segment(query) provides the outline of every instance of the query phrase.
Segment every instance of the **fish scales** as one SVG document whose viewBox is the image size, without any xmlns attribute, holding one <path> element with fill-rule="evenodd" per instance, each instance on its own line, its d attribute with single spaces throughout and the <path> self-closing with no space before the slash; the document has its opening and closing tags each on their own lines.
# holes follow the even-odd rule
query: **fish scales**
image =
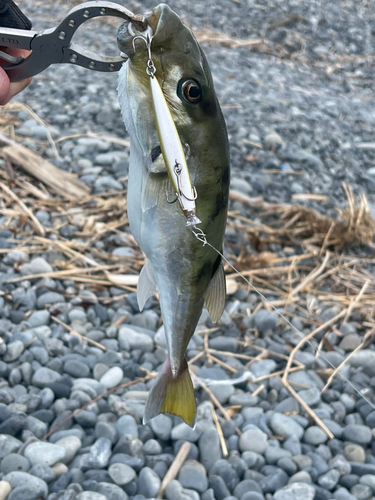
<svg viewBox="0 0 375 500">
<path fill-rule="evenodd" d="M 168 351 L 168 357 L 149 395 L 145 411 L 145 422 L 162 412 L 181 416 L 188 425 L 194 425 L 196 412 L 194 392 L 185 357 L 186 348 L 195 330 L 205 302 L 213 321 L 220 319 L 225 303 L 225 280 L 221 257 L 209 246 L 204 246 L 194 236 L 178 203 L 172 203 L 175 193 L 161 152 L 160 141 L 155 122 L 149 78 L 145 71 L 148 58 L 145 44 L 133 39 L 136 33 L 127 22 L 119 29 L 118 46 L 128 57 L 119 74 L 118 95 L 124 123 L 128 131 L 131 145 L 128 187 L 128 217 L 132 234 L 146 256 L 146 263 L 140 275 L 137 293 L 140 310 L 149 296 L 158 291 Z M 211 74 L 205 57 L 193 34 L 167 5 L 159 4 L 146 19 L 153 32 L 151 51 L 157 78 L 177 129 L 183 147 L 192 184 L 197 191 L 196 212 L 202 223 L 198 226 L 205 233 L 207 241 L 215 248 L 221 251 L 226 223 L 229 191 L 229 152 L 226 126 L 215 92 Z"/>
</svg>

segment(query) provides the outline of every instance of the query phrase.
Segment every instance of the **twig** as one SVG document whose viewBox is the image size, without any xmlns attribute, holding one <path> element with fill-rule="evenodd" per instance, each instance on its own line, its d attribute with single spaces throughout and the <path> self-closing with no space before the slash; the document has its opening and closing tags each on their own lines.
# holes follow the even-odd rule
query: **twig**
<svg viewBox="0 0 375 500">
<path fill-rule="evenodd" d="M 289 357 L 285 371 L 283 377 L 283 382 L 287 380 L 288 375 L 291 370 L 291 365 L 293 361 L 295 355 L 303 345 L 311 339 L 318 333 L 335 322 L 346 314 L 346 309 L 344 309 L 334 317 L 327 321 L 311 332 L 305 337 L 302 338 L 292 351 Z"/>
<path fill-rule="evenodd" d="M 104 351 L 108 351 L 108 348 L 89 338 L 84 336 L 77 332 L 68 325 L 56 317 L 52 316 L 51 315 L 51 319 L 61 325 L 71 333 L 69 334 L 76 336 L 81 340 L 85 340 L 89 343 L 90 343 L 103 350 Z"/>
<path fill-rule="evenodd" d="M 228 451 L 223 433 L 219 420 L 214 407 L 213 403 L 211 401 L 211 409 L 215 425 L 218 433 L 221 446 L 223 454 L 224 457 L 228 456 Z"/>
<path fill-rule="evenodd" d="M 321 394 L 327 390 L 329 386 L 332 382 L 334 378 L 337 374 L 349 361 L 354 355 L 357 352 L 363 348 L 367 339 L 375 332 L 375 327 L 374 327 L 367 332 L 366 332 L 360 345 L 355 348 L 340 364 L 332 373 L 328 379 L 326 383 L 326 384 L 321 391 Z"/>
<path fill-rule="evenodd" d="M 132 381 L 127 382 L 123 384 L 121 384 L 102 393 L 93 399 L 84 404 L 84 405 L 73 412 L 60 422 L 41 438 L 42 441 L 47 439 L 49 437 L 55 432 L 64 424 L 68 421 L 73 418 L 89 406 L 104 397 L 119 389 L 126 388 L 134 384 L 139 383 L 143 383 L 157 376 L 156 374 L 149 374 L 143 378 L 138 378 Z"/>
<path fill-rule="evenodd" d="M 366 281 L 363 286 L 356 298 L 352 301 L 347 310 L 347 312 L 343 321 L 344 324 L 348 319 L 354 307 L 359 301 L 367 289 L 369 285 L 369 280 L 366 280 Z"/>
<path fill-rule="evenodd" d="M 27 216 L 31 219 L 34 224 L 36 228 L 38 233 L 42 236 L 46 235 L 45 234 L 45 230 L 33 213 L 17 195 L 12 191 L 4 184 L 0 182 L 0 186 L 3 191 L 7 193 L 14 201 L 18 203 L 18 204 Z"/>
<path fill-rule="evenodd" d="M 251 395 L 253 396 L 257 396 L 265 387 L 265 386 L 266 385 L 262 384 L 254 390 Z"/>
<path fill-rule="evenodd" d="M 300 396 L 291 386 L 287 380 L 283 378 L 282 381 L 284 385 L 289 391 L 292 395 L 311 417 L 322 430 L 327 434 L 330 439 L 334 439 L 334 435 L 332 433 L 322 421 L 318 416 Z"/>
<path fill-rule="evenodd" d="M 330 255 L 329 251 L 327 251 L 324 259 L 322 263 L 319 267 L 318 269 L 317 269 L 306 277 L 296 288 L 292 290 L 290 295 L 292 296 L 296 295 L 306 287 L 306 285 L 312 281 L 322 273 L 326 266 L 328 262 Z"/>
<path fill-rule="evenodd" d="M 156 498 L 161 499 L 163 498 L 165 490 L 168 484 L 173 480 L 174 480 L 187 457 L 190 451 L 191 445 L 190 443 L 186 441 L 182 445 L 175 457 L 162 482 L 158 493 Z"/>
<path fill-rule="evenodd" d="M 225 419 L 229 421 L 231 418 L 224 408 L 221 404 L 216 397 L 202 380 L 196 375 L 192 373 L 193 378 L 200 386 L 209 396 L 212 401 L 217 407 L 220 411 Z M 238 427 L 235 427 L 236 431 L 239 436 L 243 435 L 242 434 L 242 433 Z"/>
</svg>

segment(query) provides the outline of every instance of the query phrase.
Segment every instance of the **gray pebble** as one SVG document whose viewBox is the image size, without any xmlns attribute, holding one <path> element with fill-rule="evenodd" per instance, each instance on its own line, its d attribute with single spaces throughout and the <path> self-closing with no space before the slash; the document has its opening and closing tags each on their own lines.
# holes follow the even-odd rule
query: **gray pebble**
<svg viewBox="0 0 375 500">
<path fill-rule="evenodd" d="M 267 441 L 268 437 L 265 433 L 255 426 L 251 426 L 251 428 L 249 428 L 244 432 L 240 438 L 239 445 L 242 452 L 250 451 L 256 453 L 263 454 L 267 447 Z"/>
<path fill-rule="evenodd" d="M 304 428 L 299 424 L 291 417 L 286 416 L 280 413 L 275 412 L 272 416 L 270 421 L 270 425 L 275 434 L 282 437 L 286 439 L 294 436 L 301 439 L 304 434 Z"/>
<path fill-rule="evenodd" d="M 136 474 L 134 470 L 130 466 L 120 463 L 114 463 L 108 468 L 108 472 L 112 480 L 118 485 L 125 485 L 131 482 L 136 478 Z"/>
<path fill-rule="evenodd" d="M 346 426 L 343 431 L 343 437 L 345 440 L 353 442 L 360 445 L 365 445 L 371 442 L 372 436 L 371 430 L 368 426 L 351 424 Z"/>
<path fill-rule="evenodd" d="M 143 494 L 146 498 L 150 498 L 155 497 L 160 489 L 161 481 L 159 477 L 152 469 L 148 467 L 144 467 L 139 474 L 138 491 L 139 494 Z"/>
<path fill-rule="evenodd" d="M 188 460 L 181 468 L 178 478 L 179 481 L 184 488 L 192 489 L 201 493 L 207 490 L 208 485 L 208 481 L 206 475 L 206 471 L 203 465 L 198 462 L 194 460 Z"/>
<path fill-rule="evenodd" d="M 41 257 L 37 257 L 33 259 L 28 263 L 22 265 L 20 271 L 22 275 L 41 274 L 45 273 L 49 273 L 53 271 L 53 270 L 52 266 L 43 258 Z"/>
<path fill-rule="evenodd" d="M 1 463 L 0 470 L 3 474 L 7 474 L 13 471 L 19 471 L 26 472 L 30 469 L 31 465 L 28 459 L 20 455 L 15 453 L 11 453 L 3 459 Z"/>
<path fill-rule="evenodd" d="M 24 452 L 25 457 L 29 460 L 32 465 L 41 464 L 49 466 L 52 466 L 61 461 L 65 459 L 66 453 L 65 449 L 61 446 L 55 444 L 43 442 L 35 442 L 29 444 L 26 448 Z"/>
<path fill-rule="evenodd" d="M 261 309 L 255 313 L 254 318 L 253 316 L 254 325 L 260 333 L 264 333 L 275 328 L 278 322 L 278 316 L 275 314 L 265 309 Z"/>
<path fill-rule="evenodd" d="M 306 443 L 318 446 L 318 445 L 326 442 L 328 438 L 327 434 L 319 427 L 317 426 L 312 426 L 307 429 L 306 430 L 304 434 L 304 440 Z"/>
<path fill-rule="evenodd" d="M 328 490 L 332 490 L 337 484 L 340 476 L 340 472 L 336 469 L 331 469 L 323 475 L 318 478 L 318 484 Z"/>
<path fill-rule="evenodd" d="M 274 500 L 313 500 L 315 496 L 315 490 L 313 486 L 306 483 L 293 483 L 288 485 L 276 492 L 273 496 Z"/>
</svg>

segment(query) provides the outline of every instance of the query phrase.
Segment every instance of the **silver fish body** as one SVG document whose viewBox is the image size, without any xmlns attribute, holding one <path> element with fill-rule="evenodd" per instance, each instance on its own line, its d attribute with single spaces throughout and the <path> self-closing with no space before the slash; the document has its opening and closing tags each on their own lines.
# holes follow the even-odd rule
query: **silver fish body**
<svg viewBox="0 0 375 500">
<path fill-rule="evenodd" d="M 119 73 L 118 95 L 124 122 L 130 136 L 131 146 L 128 186 L 128 216 L 131 230 L 136 241 L 147 257 L 146 265 L 141 272 L 138 288 L 138 301 L 141 309 L 149 296 L 158 291 L 168 349 L 168 358 L 149 396 L 145 413 L 146 421 L 162 412 L 180 415 L 188 424 L 193 425 L 195 417 L 195 402 L 193 389 L 185 358 L 185 351 L 197 325 L 205 301 L 213 321 L 217 321 L 222 314 L 225 303 L 225 280 L 221 258 L 209 245 L 204 246 L 194 237 L 178 204 L 172 203 L 175 193 L 166 169 L 155 124 L 149 78 L 146 73 L 147 53 L 144 44 L 132 43 L 134 33 L 130 26 L 125 25 L 119 30 L 118 45 L 129 58 Z M 191 32 L 167 5 L 161 3 L 146 19 L 153 30 L 152 55 L 158 80 L 178 131 L 185 153 L 191 181 L 197 192 L 196 213 L 202 222 L 199 227 L 205 233 L 207 240 L 214 248 L 221 250 L 226 223 L 229 187 L 229 152 L 226 127 L 214 89 L 211 74 L 203 52 Z"/>
</svg>

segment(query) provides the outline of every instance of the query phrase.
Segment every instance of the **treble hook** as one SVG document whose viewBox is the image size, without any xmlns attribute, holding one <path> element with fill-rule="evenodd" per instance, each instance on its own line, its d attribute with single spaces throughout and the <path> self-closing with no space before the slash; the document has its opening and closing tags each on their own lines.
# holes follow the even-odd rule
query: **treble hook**
<svg viewBox="0 0 375 500">
<path fill-rule="evenodd" d="M 147 50 L 148 54 L 148 60 L 147 62 L 146 73 L 153 79 L 156 72 L 156 69 L 154 65 L 152 60 L 151 49 L 151 44 L 153 37 L 148 34 L 147 32 L 146 36 L 141 35 L 137 35 L 133 38 L 132 43 L 133 48 L 134 52 L 136 51 L 135 42 L 135 40 L 139 39 L 143 41 L 146 45 Z"/>
<path fill-rule="evenodd" d="M 183 196 L 186 200 L 191 201 L 195 201 L 197 198 L 197 192 L 195 186 L 192 186 L 192 188 L 193 198 L 190 198 L 187 196 L 185 194 L 181 189 L 180 176 L 182 169 L 180 164 L 176 161 L 174 168 L 174 171 L 176 175 L 178 190 L 178 192 L 179 196 Z"/>
</svg>

